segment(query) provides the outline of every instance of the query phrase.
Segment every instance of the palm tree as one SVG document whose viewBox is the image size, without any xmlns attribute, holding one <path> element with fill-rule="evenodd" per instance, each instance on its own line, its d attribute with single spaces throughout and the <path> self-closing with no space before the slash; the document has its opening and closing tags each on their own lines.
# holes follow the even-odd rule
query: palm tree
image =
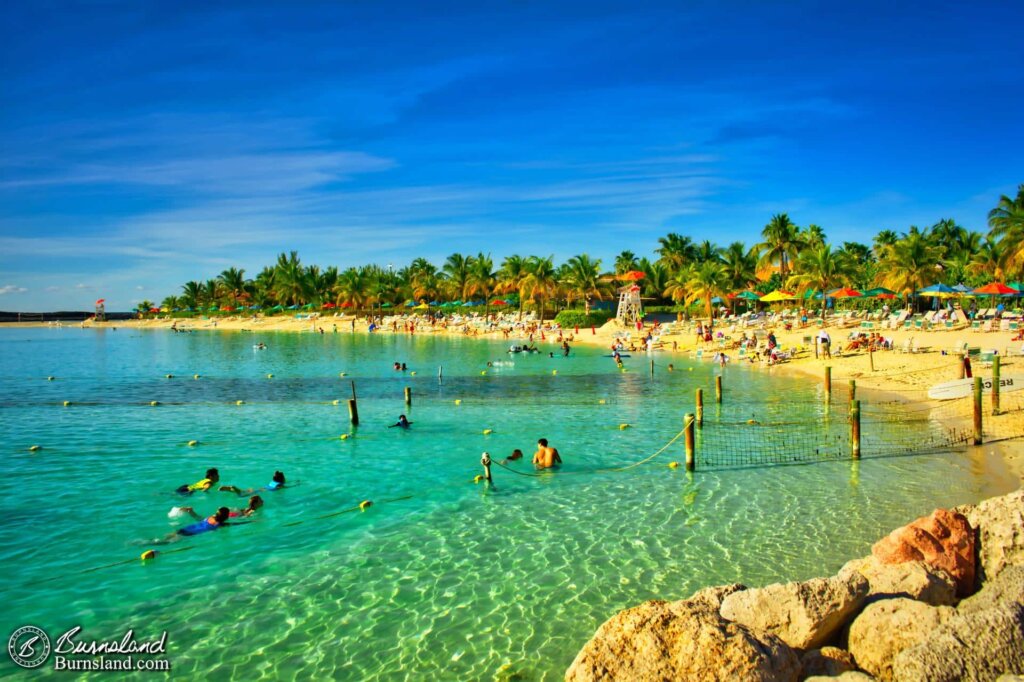
<svg viewBox="0 0 1024 682">
<path fill-rule="evenodd" d="M 614 274 L 621 275 L 631 271 L 635 271 L 638 267 L 638 263 L 636 255 L 632 251 L 624 250 L 615 258 Z"/>
<path fill-rule="evenodd" d="M 705 310 L 709 320 L 713 318 L 712 298 L 726 295 L 729 283 L 728 274 L 724 265 L 716 261 L 708 261 L 692 267 L 686 285 L 688 292 L 686 299 L 687 304 L 699 299 L 703 300 L 705 304 Z"/>
<path fill-rule="evenodd" d="M 991 229 L 991 236 L 999 239 L 1006 247 L 1006 262 L 1009 269 L 1024 267 L 1024 183 L 1018 186 L 1017 196 L 1013 199 L 1005 195 L 1001 196 L 998 205 L 988 213 L 988 222 Z"/>
<path fill-rule="evenodd" d="M 538 302 L 539 308 L 539 322 L 543 322 L 546 304 L 557 289 L 558 282 L 553 264 L 553 255 L 546 258 L 532 256 L 526 261 L 525 276 L 522 281 L 522 289 L 534 302 Z"/>
<path fill-rule="evenodd" d="M 135 310 L 137 313 L 144 314 L 149 313 L 154 306 L 152 302 L 147 299 L 143 299 L 143 300 L 137 303 Z"/>
<path fill-rule="evenodd" d="M 669 280 L 671 279 L 671 273 L 669 268 L 659 261 L 652 262 L 643 257 L 639 262 L 639 266 L 638 270 L 644 273 L 645 277 L 640 283 L 645 296 L 661 298 Z M 680 272 L 686 269 L 684 266 Z"/>
<path fill-rule="evenodd" d="M 826 237 L 823 228 L 815 224 L 810 224 L 805 230 L 801 231 L 802 238 L 806 247 L 817 247 L 822 245 L 825 243 Z"/>
<path fill-rule="evenodd" d="M 485 316 L 489 316 L 490 297 L 494 293 L 495 277 L 493 261 L 490 255 L 481 252 L 471 261 L 467 284 L 469 297 L 480 294 L 485 298 Z"/>
<path fill-rule="evenodd" d="M 798 227 L 791 222 L 787 214 L 775 214 L 762 231 L 764 241 L 754 247 L 763 252 L 759 262 L 760 267 L 771 266 L 778 261 L 780 276 L 784 282 L 790 269 L 789 264 L 792 259 L 796 258 L 799 252 L 804 245 L 804 240 Z"/>
<path fill-rule="evenodd" d="M 165 308 L 169 310 L 173 311 L 181 307 L 181 302 L 179 298 L 172 295 L 164 298 L 160 305 L 161 309 Z"/>
<path fill-rule="evenodd" d="M 231 297 L 233 305 L 237 306 L 239 296 L 244 295 L 246 281 L 244 275 L 244 269 L 240 269 L 232 267 L 221 272 L 218 278 L 224 292 Z"/>
<path fill-rule="evenodd" d="M 183 292 L 180 300 L 184 307 L 194 309 L 201 306 L 202 294 L 202 285 L 198 282 L 193 280 L 185 283 L 182 287 Z"/>
<path fill-rule="evenodd" d="M 705 240 L 695 247 L 693 255 L 693 262 L 700 263 L 711 261 L 719 261 L 720 257 L 721 249 L 708 240 Z"/>
<path fill-rule="evenodd" d="M 818 289 L 822 294 L 821 318 L 825 319 L 827 296 L 827 292 L 845 284 L 849 279 L 854 268 L 847 253 L 841 250 L 833 251 L 827 243 L 820 246 L 806 249 L 800 255 L 795 263 L 795 271 L 787 280 L 787 285 L 796 287 L 799 293 L 803 293 L 810 289 Z"/>
<path fill-rule="evenodd" d="M 218 303 L 218 299 L 221 293 L 221 289 L 219 281 L 216 279 L 210 279 L 203 284 L 201 290 L 202 294 L 201 298 L 205 307 L 209 307 Z"/>
<path fill-rule="evenodd" d="M 680 270 L 674 277 L 665 281 L 665 285 L 659 295 L 669 299 L 677 303 L 681 303 L 687 299 L 689 292 L 689 283 L 692 273 L 692 266 Z"/>
<path fill-rule="evenodd" d="M 757 258 L 753 250 L 747 249 L 743 242 L 735 241 L 722 251 L 722 261 L 725 267 L 731 289 L 745 289 L 757 282 Z"/>
<path fill-rule="evenodd" d="M 659 261 L 671 271 L 678 271 L 694 260 L 695 252 L 695 246 L 690 238 L 676 233 L 670 233 L 658 240 L 660 246 L 656 251 L 660 256 Z"/>
<path fill-rule="evenodd" d="M 279 254 L 274 275 L 274 281 L 275 291 L 281 303 L 289 302 L 294 305 L 305 302 L 305 299 L 311 294 L 306 270 L 301 264 L 297 251 L 292 251 L 287 256 L 283 253 Z"/>
<path fill-rule="evenodd" d="M 608 285 L 601 281 L 600 265 L 601 259 L 593 260 L 586 253 L 570 258 L 565 265 L 565 273 L 562 280 L 571 296 L 578 296 L 585 301 L 589 311 L 589 299 L 593 297 L 602 301 Z"/>
<path fill-rule="evenodd" d="M 368 307 L 372 300 L 372 292 L 373 282 L 368 269 L 364 268 L 350 268 L 340 273 L 334 291 L 336 304 L 340 306 L 345 303 L 356 309 Z"/>
<path fill-rule="evenodd" d="M 943 248 L 932 244 L 926 234 L 916 231 L 908 234 L 890 246 L 886 248 L 879 263 L 882 285 L 903 292 L 909 292 L 913 298 L 918 289 L 931 283 L 936 278 L 936 268 L 943 255 Z"/>
<path fill-rule="evenodd" d="M 881 260 L 885 251 L 899 240 L 899 236 L 895 231 L 886 229 L 876 233 L 873 242 L 873 249 L 876 259 Z"/>
<path fill-rule="evenodd" d="M 930 229 L 929 233 L 934 244 L 943 247 L 947 256 L 951 256 L 957 253 L 962 249 L 968 234 L 966 230 L 951 219 L 943 219 L 934 224 Z"/>
<path fill-rule="evenodd" d="M 453 253 L 447 259 L 442 269 L 451 285 L 456 296 L 464 301 L 469 297 L 468 290 L 468 286 L 473 258 L 457 253 Z"/>
<path fill-rule="evenodd" d="M 522 318 L 525 295 L 523 284 L 527 272 L 526 267 L 527 261 L 519 255 L 512 255 L 505 258 L 497 274 L 497 282 L 496 291 L 506 293 L 516 292 L 519 300 L 519 319 Z"/>
<path fill-rule="evenodd" d="M 995 240 L 988 236 L 977 251 L 973 255 L 967 267 L 968 272 L 980 276 L 984 279 L 999 281 L 1004 281 L 1005 275 L 1004 267 L 1008 261 L 1007 255 L 1008 251 L 1003 240 Z"/>
</svg>

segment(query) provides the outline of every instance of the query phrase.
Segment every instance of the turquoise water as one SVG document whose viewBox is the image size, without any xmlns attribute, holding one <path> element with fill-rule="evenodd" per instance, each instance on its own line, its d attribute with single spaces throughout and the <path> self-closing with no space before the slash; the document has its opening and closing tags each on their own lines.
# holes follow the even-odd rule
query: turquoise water
<svg viewBox="0 0 1024 682">
<path fill-rule="evenodd" d="M 254 352 L 252 334 L 122 330 L 10 329 L 0 331 L 0 400 L 6 493 L 0 500 L 0 558 L 7 574 L 1 590 L 4 632 L 31 622 L 54 634 L 80 624 L 92 639 L 118 637 L 130 626 L 142 637 L 166 631 L 174 674 L 208 677 L 382 679 L 558 679 L 598 625 L 617 610 L 651 598 L 682 598 L 707 585 L 737 581 L 753 585 L 825 574 L 868 548 L 882 533 L 938 506 L 969 502 L 1003 490 L 983 464 L 961 453 L 690 474 L 665 466 L 683 458 L 681 440 L 648 464 L 618 472 L 592 473 L 595 469 L 639 462 L 676 435 L 698 385 L 712 391 L 717 367 L 674 358 L 677 370 L 650 376 L 646 356 L 636 354 L 621 374 L 599 349 L 575 348 L 573 357 L 507 356 L 503 342 L 419 337 L 263 334 L 269 350 Z M 278 468 L 300 485 L 271 494 L 253 523 L 177 542 L 155 560 L 84 571 L 133 558 L 184 522 L 167 518 L 178 485 L 198 480 L 208 466 L 219 466 L 223 484 L 262 486 Z M 817 384 L 732 365 L 725 368 L 726 402 L 719 412 L 710 404 L 707 418 L 829 421 Z M 561 473 L 529 478 L 495 467 L 495 492 L 473 483 L 483 449 L 500 459 L 518 446 L 529 456 L 538 437 L 547 437 L 566 460 Z M 243 500 L 215 491 L 188 498 L 201 514 Z M 362 425 L 352 430 L 345 407 L 355 379 Z M 405 411 L 415 424 L 409 431 L 385 428 Z M 369 510 L 316 518 L 374 499 Z M 416 376 L 391 370 L 394 360 L 405 361 Z M 413 389 L 413 407 L 403 405 L 403 387 Z M 0 675 L 16 672 L 5 656 Z M 488 359 L 515 362 L 486 369 Z"/>
</svg>

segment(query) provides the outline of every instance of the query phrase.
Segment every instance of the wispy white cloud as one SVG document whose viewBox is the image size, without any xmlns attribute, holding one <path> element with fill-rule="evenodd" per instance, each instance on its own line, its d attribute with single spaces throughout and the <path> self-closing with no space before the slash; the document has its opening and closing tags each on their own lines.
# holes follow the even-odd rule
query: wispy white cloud
<svg viewBox="0 0 1024 682">
<path fill-rule="evenodd" d="M 27 288 L 9 284 L 9 285 L 0 286 L 0 295 L 16 294 L 20 293 L 24 293 L 28 291 Z"/>
</svg>

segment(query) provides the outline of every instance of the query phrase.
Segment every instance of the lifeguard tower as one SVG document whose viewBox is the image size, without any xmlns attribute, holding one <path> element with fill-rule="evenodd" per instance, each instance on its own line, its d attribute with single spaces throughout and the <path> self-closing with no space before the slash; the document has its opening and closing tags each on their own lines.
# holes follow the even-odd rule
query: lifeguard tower
<svg viewBox="0 0 1024 682">
<path fill-rule="evenodd" d="M 100 299 L 96 301 L 95 308 L 95 321 L 100 322 L 105 321 L 105 299 Z"/>
<path fill-rule="evenodd" d="M 620 276 L 620 279 L 628 281 L 628 285 L 619 289 L 619 299 L 616 318 L 618 322 L 624 326 L 632 327 L 643 317 L 643 313 L 640 293 L 641 291 L 638 281 L 644 278 L 644 273 L 637 271 L 631 271 Z"/>
</svg>

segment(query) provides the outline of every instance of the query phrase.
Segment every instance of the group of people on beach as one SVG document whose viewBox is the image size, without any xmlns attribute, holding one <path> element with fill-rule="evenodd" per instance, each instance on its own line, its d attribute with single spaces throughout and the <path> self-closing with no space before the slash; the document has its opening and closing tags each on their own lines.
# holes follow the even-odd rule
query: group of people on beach
<svg viewBox="0 0 1024 682">
<path fill-rule="evenodd" d="M 155 543 L 166 544 L 187 537 L 214 531 L 228 525 L 243 525 L 249 521 L 229 521 L 229 519 L 238 519 L 251 517 L 265 505 L 261 493 L 277 491 L 286 487 L 286 477 L 282 471 L 275 471 L 270 482 L 264 486 L 244 490 L 232 485 L 222 485 L 217 489 L 222 492 L 228 492 L 240 497 L 249 496 L 246 507 L 234 508 L 226 506 L 219 507 L 213 514 L 204 517 L 196 512 L 193 506 L 177 506 L 172 508 L 169 514 L 171 518 L 190 516 L 195 522 L 183 527 Z M 175 490 L 178 495 L 188 496 L 211 491 L 220 481 L 219 470 L 215 468 L 208 468 L 203 478 L 191 484 L 184 484 Z"/>
</svg>

